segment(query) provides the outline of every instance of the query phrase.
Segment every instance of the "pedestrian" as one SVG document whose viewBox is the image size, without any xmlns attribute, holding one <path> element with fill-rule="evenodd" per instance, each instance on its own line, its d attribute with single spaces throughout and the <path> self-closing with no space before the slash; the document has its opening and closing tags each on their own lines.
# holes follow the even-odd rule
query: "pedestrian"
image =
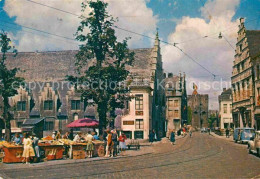
<svg viewBox="0 0 260 179">
<path fill-rule="evenodd" d="M 54 141 L 56 136 L 56 131 L 53 131 L 52 137 Z"/>
<path fill-rule="evenodd" d="M 18 145 L 20 145 L 22 143 L 19 133 L 16 133 L 13 139 L 13 142 Z"/>
<path fill-rule="evenodd" d="M 93 136 L 92 136 L 90 131 L 88 131 L 88 133 L 85 137 L 85 142 L 86 140 L 87 144 L 86 148 L 88 157 L 91 158 L 93 155 L 94 148 L 93 141 L 94 140 Z"/>
<path fill-rule="evenodd" d="M 81 132 L 78 132 L 76 136 L 74 137 L 73 141 L 78 143 L 81 142 L 82 134 Z"/>
<path fill-rule="evenodd" d="M 26 163 L 26 164 L 30 164 L 29 163 L 30 158 L 35 156 L 35 154 L 34 150 L 32 146 L 32 141 L 29 137 L 29 133 L 26 133 L 23 142 L 24 148 L 23 153 L 22 157 L 23 156 Z"/>
<path fill-rule="evenodd" d="M 154 134 L 151 130 L 149 133 L 149 141 L 151 145 L 152 145 L 152 144 L 154 140 Z"/>
<path fill-rule="evenodd" d="M 61 136 L 62 130 L 60 129 L 56 134 L 55 139 L 58 140 L 62 138 L 62 134 Z"/>
<path fill-rule="evenodd" d="M 121 152 L 125 150 L 126 148 L 126 142 L 125 142 L 127 139 L 126 135 L 122 132 L 121 135 L 120 134 L 118 141 L 119 139 L 119 147 Z"/>
<path fill-rule="evenodd" d="M 229 138 L 229 130 L 230 129 L 226 128 L 226 138 Z"/>
<path fill-rule="evenodd" d="M 97 131 L 96 133 L 94 130 L 93 135 L 94 140 L 99 140 L 99 136 L 98 138 Z"/>
<path fill-rule="evenodd" d="M 71 140 L 73 140 L 74 139 L 73 130 L 74 129 L 70 129 L 69 138 Z"/>
<path fill-rule="evenodd" d="M 154 141 L 157 141 L 157 137 L 156 132 L 157 131 L 153 130 L 154 136 Z"/>
<path fill-rule="evenodd" d="M 190 137 L 192 137 L 192 127 L 191 129 L 190 127 L 189 132 Z"/>
<path fill-rule="evenodd" d="M 69 139 L 69 132 L 67 132 L 61 137 L 64 139 Z"/>
<path fill-rule="evenodd" d="M 175 143 L 175 132 L 172 130 L 170 137 L 170 140 L 173 146 Z"/>
<path fill-rule="evenodd" d="M 114 144 L 113 153 L 113 157 L 116 157 L 118 153 L 118 136 L 116 130 L 114 130 L 116 129 L 112 130 L 112 140 Z"/>
<path fill-rule="evenodd" d="M 113 155 L 113 146 L 112 135 L 110 131 L 111 130 L 107 130 L 107 140 L 106 153 L 105 157 L 112 157 Z"/>
<path fill-rule="evenodd" d="M 40 149 L 38 145 L 39 139 L 36 135 L 35 133 L 32 134 L 33 138 L 33 144 L 32 142 L 35 154 L 35 162 L 39 162 L 40 158 Z"/>
</svg>

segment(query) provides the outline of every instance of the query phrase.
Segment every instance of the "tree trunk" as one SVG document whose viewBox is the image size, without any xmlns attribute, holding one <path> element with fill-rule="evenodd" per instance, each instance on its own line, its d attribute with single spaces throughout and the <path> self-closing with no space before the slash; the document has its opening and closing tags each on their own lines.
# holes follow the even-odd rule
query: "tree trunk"
<svg viewBox="0 0 260 179">
<path fill-rule="evenodd" d="M 10 120 L 10 116 L 8 115 L 9 105 L 8 97 L 4 97 L 4 110 L 3 114 L 5 125 L 5 140 L 9 142 L 11 141 L 11 129 Z"/>
<path fill-rule="evenodd" d="M 98 104 L 98 108 L 99 124 L 99 135 L 103 135 L 103 129 L 107 128 L 106 127 L 106 120 L 107 106 L 102 104 Z"/>
</svg>

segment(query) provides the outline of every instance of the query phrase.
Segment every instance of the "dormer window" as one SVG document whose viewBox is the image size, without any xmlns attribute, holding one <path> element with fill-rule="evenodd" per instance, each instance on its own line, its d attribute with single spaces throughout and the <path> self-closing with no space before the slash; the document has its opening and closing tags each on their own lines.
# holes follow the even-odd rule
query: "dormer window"
<svg viewBox="0 0 260 179">
<path fill-rule="evenodd" d="M 17 111 L 26 111 L 26 101 L 18 101 L 17 104 Z"/>
<path fill-rule="evenodd" d="M 80 110 L 80 100 L 71 100 L 71 110 Z"/>
<path fill-rule="evenodd" d="M 44 110 L 52 110 L 53 108 L 53 100 L 48 100 L 44 101 Z"/>
</svg>

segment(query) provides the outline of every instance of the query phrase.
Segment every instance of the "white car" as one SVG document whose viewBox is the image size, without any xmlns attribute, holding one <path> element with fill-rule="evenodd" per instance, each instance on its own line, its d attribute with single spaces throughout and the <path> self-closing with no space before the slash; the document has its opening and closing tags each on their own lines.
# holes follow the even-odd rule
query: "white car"
<svg viewBox="0 0 260 179">
<path fill-rule="evenodd" d="M 254 140 L 250 140 L 248 143 L 248 149 L 250 154 L 252 153 L 256 153 L 260 158 L 260 131 L 256 131 L 255 134 L 255 136 L 251 138 Z"/>
</svg>

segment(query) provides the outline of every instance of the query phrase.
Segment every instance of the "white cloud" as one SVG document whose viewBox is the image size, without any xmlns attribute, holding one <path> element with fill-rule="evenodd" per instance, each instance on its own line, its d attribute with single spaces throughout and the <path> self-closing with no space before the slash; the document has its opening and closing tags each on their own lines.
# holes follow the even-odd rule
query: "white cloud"
<svg viewBox="0 0 260 179">
<path fill-rule="evenodd" d="M 16 17 L 15 21 L 17 24 L 30 27 L 62 36 L 68 37 L 74 39 L 73 35 L 80 23 L 80 19 L 75 16 L 65 13 L 27 1 L 19 0 L 9 0 L 5 2 L 4 9 L 10 17 Z M 156 28 L 157 18 L 153 13 L 146 5 L 147 0 L 125 0 L 120 2 L 112 0 L 106 0 L 109 4 L 108 11 L 115 17 L 119 17 L 119 22 L 117 25 L 124 28 L 146 34 L 152 31 Z M 21 51 L 33 51 L 38 50 L 42 51 L 47 50 L 58 50 L 77 49 L 77 42 L 75 42 L 61 38 L 45 35 L 38 36 L 34 33 L 42 34 L 38 32 L 32 32 L 35 34 L 25 33 L 21 31 L 16 35 L 19 41 L 18 50 Z M 37 3 L 46 4 L 50 6 L 80 15 L 81 13 L 81 4 L 82 0 L 58 0 L 45 2 L 47 0 L 35 0 Z M 117 34 L 120 40 L 128 36 L 132 36 L 132 34 L 117 30 Z M 140 43 L 141 37 L 134 35 L 130 42 L 132 46 Z M 23 28 L 23 30 L 28 31 L 28 29 Z"/>
<path fill-rule="evenodd" d="M 188 80 L 188 84 L 191 80 L 195 79 L 199 82 L 207 81 L 212 85 L 213 84 L 222 77 L 228 82 L 230 82 L 231 71 L 235 52 L 224 39 L 218 39 L 218 33 L 222 31 L 222 33 L 235 48 L 235 46 L 238 21 L 232 21 L 232 17 L 234 16 L 236 8 L 239 4 L 239 0 L 228 0 L 224 1 L 220 0 L 208 0 L 204 7 L 201 8 L 201 13 L 203 18 L 182 17 L 178 23 L 174 32 L 169 35 L 168 41 L 172 42 L 186 42 L 176 45 L 186 52 L 198 62 L 216 75 L 221 75 L 214 80 L 212 75 L 195 63 L 176 48 L 172 46 L 167 45 L 162 48 L 162 52 L 164 63 L 164 68 L 168 71 L 176 72 L 180 71 L 184 71 L 191 76 Z M 222 88 L 214 89 L 207 90 L 204 85 L 199 91 L 201 93 L 209 93 L 211 98 L 210 102 L 214 109 L 219 107 L 215 105 L 217 102 L 217 98 L 213 99 L 215 93 L 221 94 Z M 193 89 L 189 89 L 189 95 Z M 206 36 L 209 37 L 202 38 Z"/>
</svg>

